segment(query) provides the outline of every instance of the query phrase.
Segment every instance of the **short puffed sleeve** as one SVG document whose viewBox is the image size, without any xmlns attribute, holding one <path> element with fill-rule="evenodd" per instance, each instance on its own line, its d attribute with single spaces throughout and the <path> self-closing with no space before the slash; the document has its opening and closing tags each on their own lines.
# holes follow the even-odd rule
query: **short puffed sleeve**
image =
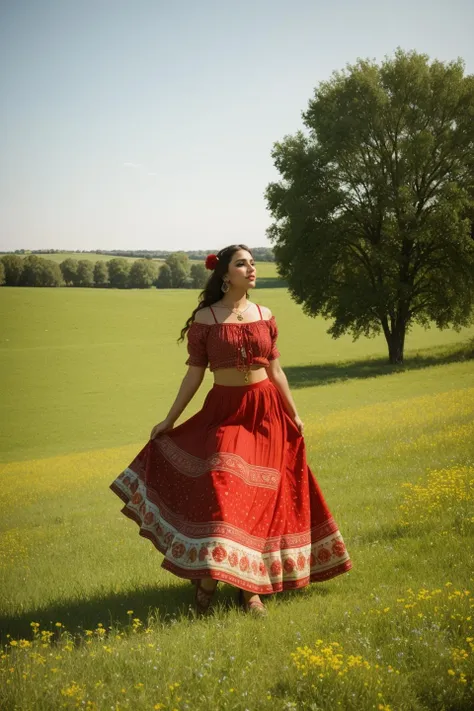
<svg viewBox="0 0 474 711">
<path fill-rule="evenodd" d="M 278 336 L 278 329 L 276 321 L 273 315 L 269 321 L 270 332 L 272 343 L 271 351 L 268 357 L 269 361 L 280 357 L 281 355 L 277 347 L 276 343 Z"/>
<path fill-rule="evenodd" d="M 187 332 L 187 348 L 189 356 L 185 363 L 187 365 L 207 367 L 208 363 L 207 345 L 208 327 L 204 324 L 193 322 Z"/>
</svg>

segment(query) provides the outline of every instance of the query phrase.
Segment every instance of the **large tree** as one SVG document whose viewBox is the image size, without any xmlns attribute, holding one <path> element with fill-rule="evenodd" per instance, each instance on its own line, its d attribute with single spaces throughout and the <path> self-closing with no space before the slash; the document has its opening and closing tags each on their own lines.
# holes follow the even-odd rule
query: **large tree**
<svg viewBox="0 0 474 711">
<path fill-rule="evenodd" d="M 403 363 L 405 335 L 414 323 L 459 329 L 473 322 L 474 286 L 474 242 L 471 230 L 474 206 L 474 76 L 465 76 L 462 60 L 445 63 L 430 60 L 426 55 L 400 50 L 380 64 L 361 60 L 322 83 L 316 89 L 302 120 L 309 131 L 299 131 L 274 145 L 272 155 L 282 180 L 267 185 L 266 201 L 274 220 L 267 233 L 273 242 L 278 273 L 287 280 L 292 297 L 311 317 L 320 314 L 334 321 L 327 332 L 335 338 L 350 332 L 354 338 L 385 333 L 391 363 Z"/>
</svg>

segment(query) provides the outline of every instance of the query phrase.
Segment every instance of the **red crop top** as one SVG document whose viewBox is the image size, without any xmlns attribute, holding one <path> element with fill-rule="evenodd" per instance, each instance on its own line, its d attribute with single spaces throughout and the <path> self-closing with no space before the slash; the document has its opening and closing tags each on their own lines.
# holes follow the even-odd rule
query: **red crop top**
<svg viewBox="0 0 474 711">
<path fill-rule="evenodd" d="M 236 367 L 240 365 L 260 364 L 268 367 L 269 361 L 281 357 L 276 345 L 278 330 L 274 315 L 269 319 L 263 319 L 259 305 L 260 320 L 251 322 L 227 323 L 219 323 L 211 306 L 210 308 L 216 323 L 210 324 L 204 324 L 193 321 L 187 331 L 188 341 L 187 347 L 189 356 L 185 364 L 205 367 L 209 366 L 211 372 L 219 368 Z"/>
</svg>

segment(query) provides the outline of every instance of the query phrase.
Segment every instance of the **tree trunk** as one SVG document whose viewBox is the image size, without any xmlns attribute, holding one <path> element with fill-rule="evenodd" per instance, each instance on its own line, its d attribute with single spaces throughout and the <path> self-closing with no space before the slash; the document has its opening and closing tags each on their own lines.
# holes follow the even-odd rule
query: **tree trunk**
<svg viewBox="0 0 474 711">
<path fill-rule="evenodd" d="M 389 324 L 389 317 L 385 314 L 381 315 L 380 320 L 389 350 L 389 364 L 403 364 L 404 353 L 405 337 L 409 319 L 405 311 L 403 315 L 392 316 Z"/>
<path fill-rule="evenodd" d="M 390 364 L 403 364 L 404 349 L 406 326 L 405 322 L 400 322 L 387 339 L 389 350 L 389 360 Z"/>
</svg>

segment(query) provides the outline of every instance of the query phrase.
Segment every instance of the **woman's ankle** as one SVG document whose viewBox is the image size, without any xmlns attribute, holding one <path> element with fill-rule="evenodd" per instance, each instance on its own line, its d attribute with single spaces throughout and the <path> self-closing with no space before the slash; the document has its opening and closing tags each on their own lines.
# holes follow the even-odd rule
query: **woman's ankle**
<svg viewBox="0 0 474 711">
<path fill-rule="evenodd" d="M 245 602 L 247 603 L 254 600 L 256 601 L 260 601 L 259 595 L 256 593 L 243 590 L 243 594 Z"/>
<path fill-rule="evenodd" d="M 214 590 L 217 584 L 217 580 L 214 579 L 210 577 L 203 577 L 201 580 L 201 587 L 202 587 L 206 590 L 210 591 Z"/>
</svg>

